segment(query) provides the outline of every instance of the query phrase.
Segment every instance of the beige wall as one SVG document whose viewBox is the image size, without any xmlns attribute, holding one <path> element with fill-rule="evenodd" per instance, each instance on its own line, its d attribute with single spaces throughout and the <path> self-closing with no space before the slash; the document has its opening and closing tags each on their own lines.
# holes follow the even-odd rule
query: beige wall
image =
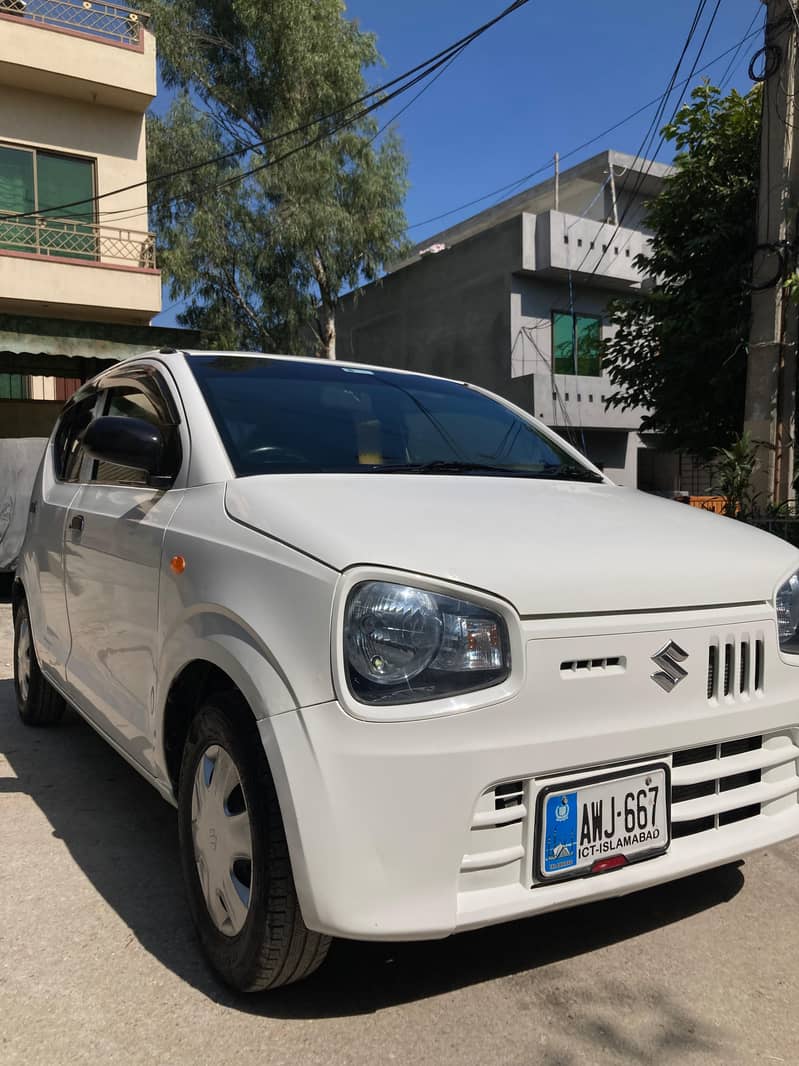
<svg viewBox="0 0 799 1066">
<path fill-rule="evenodd" d="M 155 39 L 151 33 L 144 31 L 144 51 L 93 40 L 34 24 L 24 19 L 8 17 L 0 19 L 0 82 L 36 89 L 62 97 L 70 96 L 88 103 L 97 103 L 144 112 L 156 94 Z"/>
<path fill-rule="evenodd" d="M 99 193 L 146 180 L 145 115 L 19 89 L 0 84 L 0 141 L 61 151 L 95 159 L 97 189 Z M 103 224 L 144 231 L 148 229 L 146 187 L 107 198 L 98 205 L 99 221 Z M 119 209 L 125 209 L 125 218 L 108 213 Z M 5 29 L 5 23 L 0 23 L 0 30 Z"/>
<path fill-rule="evenodd" d="M 135 323 L 146 323 L 161 310 L 161 279 L 159 273 L 112 268 L 98 264 L 75 264 L 49 260 L 45 257 L 22 257 L 0 254 L 0 312 Z"/>
</svg>

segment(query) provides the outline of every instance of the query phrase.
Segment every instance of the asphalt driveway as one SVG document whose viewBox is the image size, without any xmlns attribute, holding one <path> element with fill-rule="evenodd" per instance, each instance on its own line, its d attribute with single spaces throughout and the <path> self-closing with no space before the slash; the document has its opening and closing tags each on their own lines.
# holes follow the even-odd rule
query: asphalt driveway
<svg viewBox="0 0 799 1066">
<path fill-rule="evenodd" d="M 0 1061 L 5 1065 L 269 1063 L 273 1065 L 402 1063 L 570 1066 L 586 1063 L 799 1063 L 799 1038 L 794 1020 L 799 993 L 799 844 L 792 842 L 733 866 L 633 896 L 426 944 L 378 945 L 338 942 L 321 972 L 303 984 L 258 997 L 238 998 L 218 985 L 199 957 L 183 900 L 173 810 L 74 714 L 56 730 L 28 730 L 19 724 L 12 699 L 10 608 L 0 599 Z"/>
</svg>

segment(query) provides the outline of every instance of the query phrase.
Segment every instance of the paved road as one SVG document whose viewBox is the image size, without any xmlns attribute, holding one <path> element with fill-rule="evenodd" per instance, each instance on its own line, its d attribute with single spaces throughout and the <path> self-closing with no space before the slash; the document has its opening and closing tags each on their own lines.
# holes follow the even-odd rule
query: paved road
<svg viewBox="0 0 799 1066">
<path fill-rule="evenodd" d="M 322 971 L 303 985 L 260 997 L 236 998 L 216 984 L 199 958 L 183 903 L 173 811 L 76 716 L 55 730 L 30 731 L 19 725 L 12 699 L 9 607 L 0 604 L 0 1062 L 5 1066 L 100 1064 L 236 1064 L 382 1066 L 385 1062 L 494 1066 L 577 1066 L 586 1063 L 682 1064 L 798 1063 L 799 1047 L 796 1019 L 799 960 L 799 845 L 793 842 L 734 866 L 621 900 L 469 934 L 432 944 L 376 945 L 338 943 Z"/>
</svg>

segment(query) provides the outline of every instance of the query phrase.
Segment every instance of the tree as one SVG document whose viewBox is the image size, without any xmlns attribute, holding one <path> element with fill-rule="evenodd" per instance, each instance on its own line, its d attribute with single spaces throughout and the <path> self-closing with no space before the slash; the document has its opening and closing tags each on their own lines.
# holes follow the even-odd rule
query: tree
<svg viewBox="0 0 799 1066">
<path fill-rule="evenodd" d="M 148 148 L 150 175 L 164 174 L 199 161 L 243 150 L 219 163 L 151 185 L 151 220 L 158 237 L 170 298 L 190 301 L 178 321 L 201 330 L 218 346 L 279 351 L 307 350 L 312 336 L 317 354 L 335 358 L 335 309 L 342 290 L 379 277 L 386 261 L 403 251 L 406 222 L 402 205 L 407 186 L 407 165 L 396 134 L 390 130 L 379 143 L 377 120 L 365 115 L 341 130 L 342 110 L 367 91 L 364 70 L 381 61 L 374 38 L 345 17 L 342 0 L 187 0 L 155 0 L 150 4 L 165 84 L 177 93 L 167 115 L 148 119 Z M 349 107 L 344 113 L 348 119 L 360 109 Z M 271 165 L 248 176 L 248 172 L 266 163 Z M 338 114 L 318 124 L 315 119 Z"/>
<path fill-rule="evenodd" d="M 691 102 L 684 105 L 662 133 L 676 145 L 675 170 L 648 206 L 646 222 L 652 231 L 650 251 L 634 261 L 646 277 L 640 299 L 614 302 L 608 310 L 615 333 L 603 346 L 603 366 L 617 389 L 609 398 L 610 405 L 624 408 L 642 406 L 651 410 L 642 421 L 642 430 L 661 434 L 665 447 L 706 458 L 738 437 L 742 430 L 750 301 L 747 283 L 756 237 L 760 107 L 759 86 L 744 97 L 734 91 L 724 98 L 718 89 L 706 83 L 692 90 Z"/>
</svg>

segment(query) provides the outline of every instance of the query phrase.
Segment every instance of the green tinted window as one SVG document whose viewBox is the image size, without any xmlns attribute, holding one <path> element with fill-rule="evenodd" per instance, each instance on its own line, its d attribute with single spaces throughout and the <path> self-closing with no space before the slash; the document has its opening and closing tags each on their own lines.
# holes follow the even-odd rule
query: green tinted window
<svg viewBox="0 0 799 1066">
<path fill-rule="evenodd" d="M 91 227 L 80 222 L 92 222 L 92 203 L 60 209 L 59 205 L 91 200 L 93 193 L 93 165 L 91 161 L 54 155 L 46 153 L 37 153 L 37 181 L 38 209 L 42 214 L 52 210 L 59 220 L 44 222 L 40 228 L 40 250 L 49 254 L 83 259 L 96 258 L 95 238 Z"/>
<path fill-rule="evenodd" d="M 25 222 L 2 222 L 2 216 L 6 213 L 25 213 L 35 210 L 34 167 L 34 156 L 32 152 L 12 149 L 0 145 L 0 250 L 36 251 L 36 238 L 35 227 Z"/>
<path fill-rule="evenodd" d="M 553 311 L 552 324 L 554 371 L 561 374 L 578 374 L 584 376 L 600 376 L 601 372 L 600 347 L 601 339 L 601 318 L 594 316 Z"/>
<path fill-rule="evenodd" d="M 0 146 L 0 211 L 5 212 L 23 213 L 35 210 L 33 153 Z"/>
<path fill-rule="evenodd" d="M 91 200 L 93 193 L 93 165 L 91 161 L 39 152 L 37 156 L 37 176 L 38 210 L 43 214 L 54 208 L 57 216 L 91 221 L 93 216 L 91 203 L 65 209 L 58 206 L 79 201 Z"/>
<path fill-rule="evenodd" d="M 94 166 L 92 161 L 44 152 L 0 146 L 0 249 L 85 259 L 98 259 L 95 235 L 90 225 L 94 217 L 93 206 L 90 202 L 71 208 L 63 208 L 58 205 L 91 200 L 94 194 Z M 43 214 L 50 212 L 59 219 L 9 218 L 4 220 L 3 215 L 28 214 L 32 212 Z"/>
</svg>

